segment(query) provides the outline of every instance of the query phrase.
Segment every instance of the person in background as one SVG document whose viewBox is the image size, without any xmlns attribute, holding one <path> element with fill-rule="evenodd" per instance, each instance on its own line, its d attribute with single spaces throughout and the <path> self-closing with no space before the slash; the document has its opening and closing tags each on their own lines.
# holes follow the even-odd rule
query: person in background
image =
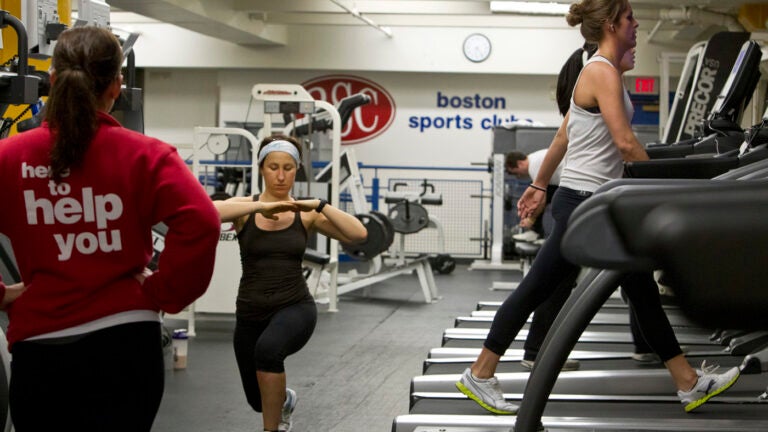
<svg viewBox="0 0 768 432">
<path fill-rule="evenodd" d="M 238 235 L 243 269 L 236 304 L 236 325 L 234 335 L 234 349 L 247 401 L 255 411 L 262 413 L 264 431 L 291 431 L 291 417 L 297 402 L 296 391 L 286 388 L 285 358 L 301 349 L 309 340 L 316 324 L 317 310 L 314 300 L 310 294 L 302 270 L 302 261 L 309 234 L 314 231 L 348 244 L 363 242 L 367 236 L 366 228 L 357 218 L 333 207 L 322 199 L 294 199 L 291 194 L 301 159 L 301 148 L 293 138 L 276 134 L 263 140 L 258 151 L 258 166 L 264 181 L 264 193 L 250 197 L 236 197 L 214 202 L 223 222 L 233 222 Z"/>
<path fill-rule="evenodd" d="M 12 356 L 10 386 L 10 411 L 16 432 L 65 430 L 92 431 L 150 431 L 165 388 L 159 311 L 177 313 L 205 292 L 212 274 L 220 224 L 212 202 L 173 146 L 124 128 L 108 114 L 121 91 L 123 54 L 117 38 L 104 28 L 84 27 L 63 31 L 53 52 L 50 95 L 45 108 L 45 121 L 40 127 L 0 141 L 0 200 L 4 203 L 0 218 L 0 230 L 10 239 L 22 281 L 7 286 L 0 284 L 1 301 L 9 316 L 8 339 Z M 168 226 L 164 250 L 155 273 L 145 269 L 153 253 L 151 227 L 162 221 Z"/>
<path fill-rule="evenodd" d="M 590 58 L 594 55 L 598 48 L 596 43 L 585 41 L 581 48 L 576 49 L 568 58 L 560 70 L 556 87 L 556 100 L 560 114 L 565 117 L 570 109 L 570 101 L 575 85 L 583 67 Z M 633 63 L 630 69 L 634 67 L 634 58 Z M 626 60 L 623 57 L 622 61 Z"/>
<path fill-rule="evenodd" d="M 570 291 L 579 269 L 563 257 L 560 250 L 560 242 L 566 230 L 568 219 L 576 207 L 591 196 L 600 185 L 623 176 L 623 161 L 647 160 L 648 156 L 630 128 L 633 107 L 622 82 L 620 64 L 623 56 L 636 46 L 637 23 L 628 0 L 582 0 L 571 5 L 567 20 L 571 26 L 581 24 L 581 32 L 586 40 L 598 42 L 598 50 L 584 67 L 575 86 L 569 111 L 553 140 L 537 177 L 518 202 L 518 215 L 522 218 L 538 216 L 544 208 L 546 187 L 556 167 L 565 158 L 560 184 L 552 203 L 552 212 L 555 223 L 553 231 L 524 279 L 498 310 L 478 359 L 462 374 L 456 385 L 459 390 L 487 410 L 500 414 L 516 414 L 518 406 L 506 401 L 495 374 L 499 361 L 531 313 L 540 305 L 563 289 Z M 620 283 L 634 309 L 643 336 L 667 367 L 686 412 L 690 412 L 732 386 L 740 375 L 738 366 L 720 374 L 703 364 L 701 370 L 694 370 L 684 356 L 661 305 L 658 288 L 650 272 L 627 274 Z"/>
<path fill-rule="evenodd" d="M 548 149 L 541 149 L 533 152 L 527 155 L 518 151 L 514 151 L 508 152 L 505 156 L 505 169 L 506 173 L 522 180 L 531 180 L 535 179 L 537 175 Z M 531 242 L 535 241 L 541 237 L 545 237 L 544 228 L 541 218 L 527 218 L 520 221 L 519 226 L 523 228 L 527 228 L 530 230 L 512 236 L 514 240 Z M 562 165 L 561 163 L 553 174 L 547 187 L 547 204 L 549 204 L 559 184 Z"/>
</svg>

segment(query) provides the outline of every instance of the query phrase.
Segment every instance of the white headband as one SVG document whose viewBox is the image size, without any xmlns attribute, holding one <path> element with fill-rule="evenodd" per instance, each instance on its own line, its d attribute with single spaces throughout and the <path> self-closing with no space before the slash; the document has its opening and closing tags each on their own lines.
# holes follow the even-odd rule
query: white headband
<svg viewBox="0 0 768 432">
<path fill-rule="evenodd" d="M 271 142 L 262 148 L 259 153 L 258 160 L 259 166 L 264 160 L 269 153 L 277 151 L 288 153 L 295 160 L 297 167 L 301 165 L 301 163 L 298 150 L 297 150 L 296 146 L 288 141 L 282 140 L 277 140 Z"/>
</svg>

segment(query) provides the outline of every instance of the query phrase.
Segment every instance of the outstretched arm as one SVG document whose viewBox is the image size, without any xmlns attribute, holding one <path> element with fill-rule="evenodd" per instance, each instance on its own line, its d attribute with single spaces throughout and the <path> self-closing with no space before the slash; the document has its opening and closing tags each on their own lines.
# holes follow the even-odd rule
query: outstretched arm
<svg viewBox="0 0 768 432">
<path fill-rule="evenodd" d="M 343 243 L 353 244 L 363 242 L 367 237 L 367 231 L 364 225 L 356 217 L 334 207 L 329 204 L 325 204 L 320 211 L 312 220 L 312 228 L 324 235 L 335 239 Z M 301 212 L 315 212 L 322 201 L 318 199 L 300 200 L 295 202 Z"/>
</svg>

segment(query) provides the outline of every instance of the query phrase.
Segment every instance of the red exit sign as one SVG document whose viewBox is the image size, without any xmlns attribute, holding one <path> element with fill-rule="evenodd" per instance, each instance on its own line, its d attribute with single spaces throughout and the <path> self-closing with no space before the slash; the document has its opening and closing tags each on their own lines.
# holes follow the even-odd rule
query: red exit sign
<svg viewBox="0 0 768 432">
<path fill-rule="evenodd" d="M 658 94 L 657 81 L 655 77 L 638 77 L 634 79 L 634 94 Z"/>
</svg>

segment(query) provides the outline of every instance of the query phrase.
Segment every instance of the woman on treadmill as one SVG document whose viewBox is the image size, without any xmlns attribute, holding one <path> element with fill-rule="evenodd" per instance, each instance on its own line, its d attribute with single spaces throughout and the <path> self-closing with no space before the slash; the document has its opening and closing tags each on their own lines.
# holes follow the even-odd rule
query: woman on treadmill
<svg viewBox="0 0 768 432">
<path fill-rule="evenodd" d="M 499 361 L 531 313 L 560 289 L 571 290 L 579 269 L 561 255 L 560 244 L 567 227 L 568 218 L 576 207 L 591 196 L 599 186 L 611 180 L 622 177 L 624 161 L 648 160 L 648 156 L 630 128 L 633 108 L 622 82 L 620 63 L 626 52 L 636 46 L 637 23 L 628 0 L 583 0 L 571 5 L 566 21 L 573 26 L 581 24 L 580 30 L 586 40 L 598 42 L 598 51 L 584 66 L 571 98 L 570 109 L 554 138 L 536 178 L 517 203 L 520 219 L 538 216 L 545 206 L 546 187 L 555 168 L 564 159 L 560 185 L 552 201 L 552 213 L 555 223 L 553 230 L 524 279 L 498 310 L 479 357 L 464 373 L 456 385 L 460 391 L 489 411 L 500 414 L 516 414 L 518 407 L 504 399 L 495 372 Z M 718 375 L 710 368 L 702 364 L 702 370 L 694 370 L 684 356 L 661 305 L 657 286 L 650 273 L 633 273 L 626 276 L 620 283 L 634 309 L 639 326 L 645 339 L 667 367 L 686 412 L 690 412 L 730 387 L 739 378 L 739 368 L 734 368 Z"/>
</svg>

